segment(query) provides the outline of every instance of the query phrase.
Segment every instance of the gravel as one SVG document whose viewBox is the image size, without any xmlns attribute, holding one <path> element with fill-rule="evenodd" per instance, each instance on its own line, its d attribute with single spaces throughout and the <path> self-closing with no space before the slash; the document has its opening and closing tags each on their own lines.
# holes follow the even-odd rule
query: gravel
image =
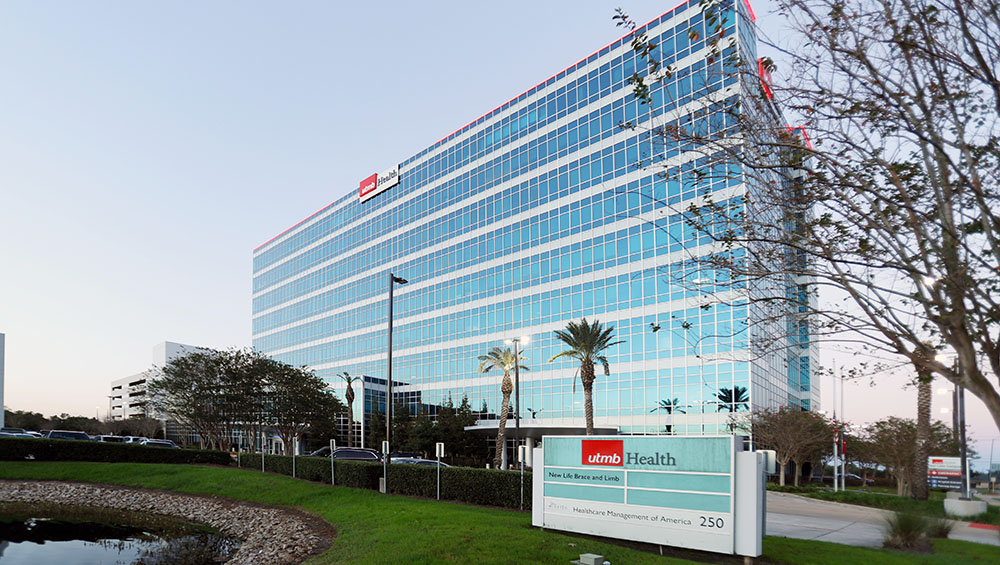
<svg viewBox="0 0 1000 565">
<path fill-rule="evenodd" d="M 180 518 L 211 527 L 225 535 L 241 540 L 240 546 L 228 562 L 232 564 L 278 564 L 299 563 L 329 547 L 333 538 L 333 529 L 320 518 L 293 510 L 247 503 L 221 498 L 179 494 L 143 489 L 48 481 L 0 481 L 0 502 L 44 503 L 88 506 L 153 513 Z"/>
</svg>

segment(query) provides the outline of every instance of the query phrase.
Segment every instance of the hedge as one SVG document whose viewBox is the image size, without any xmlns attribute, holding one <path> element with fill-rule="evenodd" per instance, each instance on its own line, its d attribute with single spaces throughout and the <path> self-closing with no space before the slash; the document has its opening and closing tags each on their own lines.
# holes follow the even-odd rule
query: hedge
<svg viewBox="0 0 1000 565">
<path fill-rule="evenodd" d="M 441 472 L 441 499 L 495 507 L 520 508 L 520 477 L 518 472 L 464 467 L 442 467 Z M 405 464 L 394 464 L 389 466 L 389 491 L 394 494 L 431 498 L 436 497 L 437 476 L 435 467 Z M 377 491 L 383 472 L 383 465 L 379 463 L 335 460 L 336 485 Z M 326 483 L 330 483 L 330 459 L 304 456 L 295 458 L 296 478 Z M 265 460 L 265 471 L 292 476 L 291 456 L 266 455 Z M 260 454 L 242 454 L 240 460 L 240 467 L 259 470 L 261 465 Z M 532 474 L 526 470 L 524 480 L 524 508 L 528 511 L 531 507 Z"/>
<path fill-rule="evenodd" d="M 197 464 L 235 465 L 236 461 L 228 452 L 201 450 L 174 449 L 105 442 L 2 437 L 0 441 L 0 461 L 18 461 L 23 460 Z M 441 499 L 495 507 L 520 508 L 520 478 L 518 472 L 464 467 L 443 467 L 441 471 Z M 394 463 L 389 466 L 389 491 L 394 494 L 431 498 L 436 496 L 436 467 Z M 373 490 L 378 490 L 383 471 L 382 463 L 336 460 L 335 465 L 336 485 Z M 301 456 L 295 459 L 295 477 L 330 484 L 330 458 Z M 265 455 L 265 471 L 292 476 L 292 456 Z M 250 469 L 261 469 L 261 454 L 240 454 L 239 466 Z M 524 509 L 531 509 L 531 472 L 525 472 L 525 488 Z"/>
<path fill-rule="evenodd" d="M 231 458 L 228 452 L 179 449 L 93 441 L 0 437 L 0 460 L 9 461 L 31 460 L 46 461 L 130 462 L 141 463 L 203 464 L 231 465 Z"/>
</svg>

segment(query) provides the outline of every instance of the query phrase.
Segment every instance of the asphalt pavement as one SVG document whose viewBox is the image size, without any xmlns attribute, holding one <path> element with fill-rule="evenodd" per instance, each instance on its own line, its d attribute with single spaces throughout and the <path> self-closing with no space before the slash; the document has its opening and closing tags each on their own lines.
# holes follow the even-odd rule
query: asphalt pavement
<svg viewBox="0 0 1000 565">
<path fill-rule="evenodd" d="M 831 542 L 864 547 L 881 547 L 884 535 L 883 528 L 888 511 L 859 506 L 819 500 L 787 493 L 767 492 L 767 512 L 766 535 Z M 995 526 L 978 525 L 956 521 L 949 538 L 1000 546 L 1000 535 Z"/>
</svg>

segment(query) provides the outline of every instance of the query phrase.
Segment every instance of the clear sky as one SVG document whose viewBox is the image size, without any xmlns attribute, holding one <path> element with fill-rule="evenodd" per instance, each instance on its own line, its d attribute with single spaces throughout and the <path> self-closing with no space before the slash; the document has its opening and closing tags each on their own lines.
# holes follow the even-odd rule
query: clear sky
<svg viewBox="0 0 1000 565">
<path fill-rule="evenodd" d="M 108 382 L 149 368 L 153 344 L 166 340 L 218 348 L 250 345 L 251 249 L 356 187 L 362 177 L 402 160 L 622 35 L 610 18 L 619 4 L 641 23 L 671 9 L 677 2 L 626 1 L 361 3 L 230 1 L 198 2 L 24 1 L 0 2 L 0 330 L 7 334 L 6 402 L 9 409 L 106 415 Z M 872 389 L 861 383 L 848 386 L 848 419 L 867 422 L 888 414 L 914 417 L 915 392 L 899 391 L 903 376 Z M 970 400 L 970 419 L 980 439 L 999 436 L 983 408 Z M 767 18 L 768 4 L 758 0 L 753 5 L 769 33 L 780 35 L 781 18 Z"/>
</svg>

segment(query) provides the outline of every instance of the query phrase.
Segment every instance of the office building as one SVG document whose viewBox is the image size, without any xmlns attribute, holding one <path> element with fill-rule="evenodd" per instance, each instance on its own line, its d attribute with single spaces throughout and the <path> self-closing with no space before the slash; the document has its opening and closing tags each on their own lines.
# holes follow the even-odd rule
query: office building
<svg viewBox="0 0 1000 565">
<path fill-rule="evenodd" d="M 174 359 L 203 349 L 198 347 L 172 342 L 161 342 L 153 347 L 152 362 L 152 367 L 139 373 L 112 381 L 109 396 L 109 420 L 125 420 L 132 417 L 148 416 L 153 417 L 158 417 L 151 413 L 148 404 L 149 400 L 147 384 L 152 368 L 165 366 Z"/>
<path fill-rule="evenodd" d="M 365 376 L 355 414 L 384 410 L 386 383 L 386 325 L 389 272 L 409 281 L 394 288 L 393 396 L 416 412 L 468 397 L 486 437 L 500 411 L 500 373 L 477 374 L 478 356 L 514 337 L 528 336 L 522 346 L 530 370 L 521 374 L 521 427 L 530 435 L 583 432 L 583 397 L 572 360 L 548 361 L 563 348 L 552 332 L 586 316 L 612 326 L 623 343 L 607 351 L 612 375 L 598 374 L 594 389 L 595 423 L 600 430 L 632 434 L 728 434 L 729 415 L 752 407 L 817 406 L 818 388 L 809 384 L 811 348 L 807 334 L 792 345 L 783 322 L 766 330 L 791 346 L 756 356 L 749 345 L 763 329 L 752 325 L 755 307 L 740 296 L 790 292 L 790 288 L 760 288 L 730 282 L 722 273 L 709 273 L 697 259 L 715 251 L 709 239 L 686 225 L 683 211 L 705 193 L 735 209 L 748 188 L 737 168 L 720 175 L 703 175 L 706 161 L 681 143 L 664 143 L 648 133 L 651 127 L 691 124 L 709 134 L 730 135 L 735 121 L 717 107 L 764 95 L 765 81 L 744 82 L 722 66 L 725 57 L 710 57 L 700 4 L 690 0 L 641 28 L 658 46 L 664 60 L 677 70 L 662 84 L 652 85 L 653 107 L 641 105 L 627 80 L 641 66 L 625 36 L 411 156 L 386 160 L 383 172 L 357 171 L 360 186 L 253 251 L 253 345 L 281 361 L 313 368 L 343 394 L 337 372 Z M 757 61 L 755 28 L 749 4 L 741 0 L 724 13 L 724 33 L 735 40 L 743 60 Z M 444 123 L 460 117 L 440 116 Z"/>
<path fill-rule="evenodd" d="M 5 427 L 5 415 L 4 411 L 6 407 L 4 403 L 5 363 L 5 334 L 0 332 L 0 428 Z"/>
</svg>

